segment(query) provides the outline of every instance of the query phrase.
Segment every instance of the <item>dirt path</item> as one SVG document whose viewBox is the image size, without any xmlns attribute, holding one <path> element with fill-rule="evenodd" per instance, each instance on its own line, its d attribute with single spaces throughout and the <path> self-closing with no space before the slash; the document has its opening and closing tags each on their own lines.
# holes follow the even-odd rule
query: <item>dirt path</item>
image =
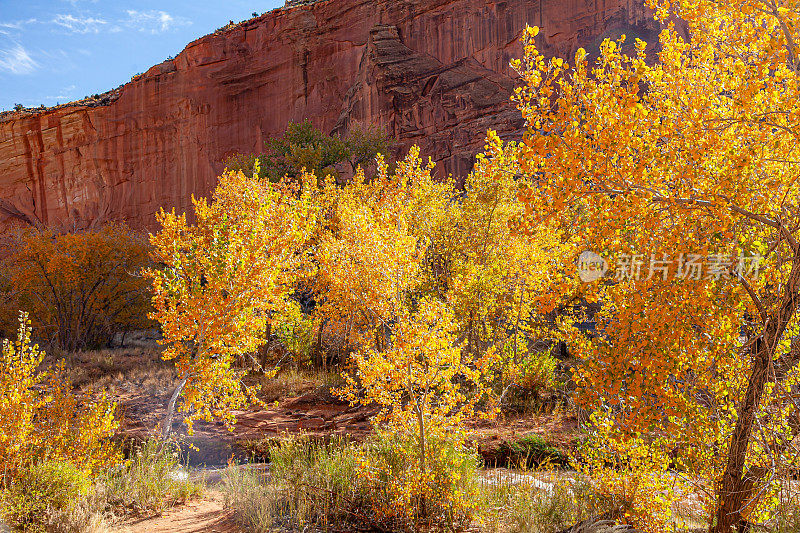
<svg viewBox="0 0 800 533">
<path fill-rule="evenodd" d="M 229 510 L 224 509 L 222 493 L 209 488 L 201 498 L 190 502 L 185 505 L 165 511 L 162 515 L 147 519 L 139 519 L 129 520 L 110 530 L 116 533 L 242 533 L 236 525 Z"/>
</svg>

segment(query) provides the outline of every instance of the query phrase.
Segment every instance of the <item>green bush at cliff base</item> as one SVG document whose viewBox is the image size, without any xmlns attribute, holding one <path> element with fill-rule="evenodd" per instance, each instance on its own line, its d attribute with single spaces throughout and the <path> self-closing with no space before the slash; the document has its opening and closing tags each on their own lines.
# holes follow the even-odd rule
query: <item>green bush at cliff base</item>
<svg viewBox="0 0 800 533">
<path fill-rule="evenodd" d="M 253 176 L 256 160 L 260 168 L 258 177 L 273 182 L 277 182 L 284 178 L 295 179 L 299 177 L 303 169 L 314 174 L 319 178 L 330 176 L 338 180 L 342 171 L 354 175 L 358 166 L 366 171 L 373 164 L 378 154 L 387 155 L 391 149 L 389 138 L 384 132 L 375 128 L 362 128 L 354 124 L 346 135 L 327 135 L 314 126 L 309 120 L 299 123 L 289 123 L 284 133 L 267 141 L 265 145 L 266 151 L 258 154 L 241 153 L 232 155 L 225 162 L 226 169 L 233 171 L 240 171 L 249 176 Z"/>
</svg>

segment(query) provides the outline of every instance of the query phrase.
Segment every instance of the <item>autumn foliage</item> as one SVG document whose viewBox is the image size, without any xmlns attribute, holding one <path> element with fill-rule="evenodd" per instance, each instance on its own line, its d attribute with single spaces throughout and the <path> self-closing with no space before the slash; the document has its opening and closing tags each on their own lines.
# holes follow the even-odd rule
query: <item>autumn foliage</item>
<svg viewBox="0 0 800 533">
<path fill-rule="evenodd" d="M 641 41 L 605 40 L 593 57 L 581 48 L 573 58 L 544 58 L 537 27 L 525 30 L 525 57 L 514 63 L 523 81 L 515 97 L 528 128 L 521 142 L 502 142 L 492 131 L 472 173 L 460 184 L 431 178 L 432 166 L 414 149 L 391 171 L 379 156 L 374 177 L 356 169 L 353 179 L 335 181 L 300 170 L 290 177 L 291 186 L 235 172 L 224 175 L 212 203 L 196 201 L 196 225 L 177 215 L 161 215 L 163 230 L 152 239 L 164 268 L 153 272 L 156 313 L 188 385 L 183 407 L 231 420 L 228 409 L 245 405 L 240 377 L 230 364 L 233 355 L 254 351 L 269 331 L 297 314 L 298 294 L 307 298 L 305 329 L 316 327 L 316 352 L 334 351 L 346 370 L 345 399 L 381 407 L 377 424 L 415 442 L 418 459 L 401 474 L 419 484 L 428 471 L 429 443 L 458 428 L 466 417 L 491 416 L 513 390 L 547 382 L 556 365 L 549 352 L 556 341 L 565 341 L 581 361 L 572 374 L 578 402 L 591 413 L 592 433 L 576 465 L 605 491 L 626 500 L 625 520 L 647 531 L 667 531 L 676 526 L 670 508 L 682 490 L 700 494 L 708 522 L 719 533 L 762 521 L 776 510 L 776 496 L 798 466 L 795 445 L 800 427 L 796 397 L 800 356 L 800 202 L 797 99 L 800 94 L 800 8 L 790 2 L 648 1 L 663 29 L 655 49 Z M 593 251 L 608 260 L 608 276 L 582 284 L 575 267 L 584 251 Z M 397 498 L 409 497 L 411 483 L 398 485 Z M 681 471 L 681 487 L 676 483 L 670 467 Z"/>
<path fill-rule="evenodd" d="M 154 292 L 152 317 L 161 324 L 165 346 L 164 359 L 175 359 L 181 382 L 170 407 L 171 413 L 178 395 L 183 392 L 183 408 L 195 410 L 188 420 L 219 418 L 227 422 L 234 421 L 233 410 L 243 406 L 255 396 L 241 382 L 243 371 L 234 367 L 236 355 L 254 353 L 264 339 L 264 334 L 272 315 L 286 308 L 288 296 L 307 267 L 303 249 L 313 227 L 314 207 L 308 199 L 308 192 L 297 193 L 293 189 L 232 172 L 223 175 L 211 204 L 203 199 L 194 201 L 196 224 L 188 224 L 185 215 L 163 212 L 158 216 L 164 230 L 151 237 L 155 259 L 164 266 L 149 270 L 146 275 L 152 280 Z"/>
<path fill-rule="evenodd" d="M 436 181 L 431 174 L 433 167 L 414 148 L 393 173 L 379 156 L 376 176 L 368 180 L 360 170 L 345 184 L 303 173 L 302 179 L 279 183 L 235 171 L 224 174 L 211 202 L 195 200 L 195 224 L 187 224 L 185 217 L 164 212 L 160 217 L 163 230 L 151 239 L 160 268 L 149 271 L 155 292 L 153 317 L 163 325 L 167 358 L 175 358 L 185 383 L 182 406 L 196 417 L 232 419 L 230 410 L 255 397 L 242 384 L 243 371 L 232 364 L 240 354 L 253 354 L 269 333 L 298 322 L 295 296 L 302 291 L 313 296 L 312 322 L 320 329 L 315 336 L 345 355 L 353 353 L 358 377 L 347 393 L 354 401 L 363 387 L 369 390 L 367 370 L 376 366 L 368 361 L 404 366 L 397 357 L 415 357 L 416 346 L 431 359 L 415 370 L 404 390 L 428 390 L 423 406 L 413 414 L 415 426 L 434 417 L 437 425 L 475 401 L 487 401 L 501 354 L 508 369 L 529 357 L 550 357 L 532 353 L 525 341 L 534 332 L 546 339 L 553 332 L 532 318 L 553 310 L 555 300 L 538 297 L 538 289 L 549 276 L 548 248 L 561 246 L 557 231 L 535 239 L 510 231 L 509 220 L 523 212 L 515 182 L 500 172 L 503 155 L 496 137 L 489 138 L 494 151 L 481 158 L 481 170 L 469 180 L 465 195 L 450 181 Z M 426 326 L 439 328 L 443 336 L 427 347 L 421 336 Z M 457 393 L 453 382 L 466 378 L 474 384 L 469 394 Z M 521 373 L 509 371 L 502 378 L 508 380 Z M 449 370 L 434 378 L 443 363 Z M 447 344 L 450 354 L 439 353 Z M 251 357 L 251 367 L 260 363 Z"/>
<path fill-rule="evenodd" d="M 32 228 L 20 231 L 12 237 L 11 251 L 0 263 L 0 294 L 2 326 L 8 336 L 15 331 L 19 309 L 28 312 L 37 338 L 65 351 L 85 350 L 110 345 L 116 333 L 153 326 L 146 316 L 149 308 L 149 284 L 141 275 L 141 270 L 149 264 L 149 248 L 146 241 L 121 225 L 111 224 L 95 230 L 66 234 Z"/>
<path fill-rule="evenodd" d="M 163 327 L 166 358 L 175 359 L 182 380 L 168 407 L 182 410 L 188 420 L 218 418 L 232 424 L 235 410 L 259 400 L 245 377 L 248 370 L 267 370 L 254 354 L 272 332 L 282 335 L 289 328 L 315 340 L 314 351 L 326 361 L 340 361 L 347 380 L 340 394 L 354 404 L 378 404 L 382 410 L 375 423 L 414 456 L 397 464 L 363 464 L 358 472 L 366 480 L 388 475 L 396 479 L 386 488 L 388 501 L 415 501 L 399 519 L 422 524 L 452 504 L 466 520 L 475 509 L 456 481 L 444 483 L 438 458 L 453 453 L 452 464 L 468 463 L 461 426 L 467 418 L 495 416 L 499 392 L 515 384 L 524 386 L 526 362 L 535 361 L 552 370 L 552 357 L 546 349 L 533 350 L 529 342 L 535 337 L 547 347 L 559 335 L 553 321 L 545 318 L 562 300 L 542 297 L 540 292 L 552 279 L 553 251 L 563 246 L 559 231 L 549 230 L 534 238 L 511 229 L 510 222 L 525 211 L 518 199 L 519 186 L 505 170 L 514 161 L 502 151 L 500 139 L 493 135 L 464 191 L 452 180 L 434 180 L 432 162 L 423 160 L 416 147 L 392 169 L 378 156 L 375 177 L 367 177 L 360 168 L 346 182 L 305 173 L 278 183 L 260 177 L 257 165 L 252 175 L 231 171 L 224 173 L 211 201 L 195 200 L 195 223 L 189 224 L 183 215 L 161 213 L 162 230 L 151 238 L 159 268 L 147 272 L 154 285 L 153 316 Z M 300 318 L 300 300 L 305 300 L 307 319 Z M 372 511 L 391 514 L 394 505 Z M 450 486 L 445 495 L 435 487 Z M 309 336 L 308 324 L 318 329 Z M 172 420 L 165 422 L 165 436 Z"/>
<path fill-rule="evenodd" d="M 27 314 L 21 312 L 17 340 L 3 340 L 0 361 L 0 487 L 5 488 L 16 481 L 17 474 L 27 467 L 47 461 L 66 461 L 90 474 L 111 465 L 118 459 L 116 447 L 109 440 L 119 426 L 115 418 L 115 404 L 102 395 L 95 397 L 88 393 L 74 392 L 61 367 L 45 370 L 40 369 L 45 354 L 31 341 L 31 329 Z"/>
<path fill-rule="evenodd" d="M 585 297 L 602 305 L 596 320 L 600 334 L 590 338 L 575 333 L 573 346 L 587 361 L 575 374 L 583 404 L 610 417 L 616 438 L 641 439 L 642 444 L 678 454 L 676 461 L 702 495 L 713 531 L 724 532 L 767 517 L 776 492 L 797 459 L 793 443 L 799 427 L 795 392 L 798 375 L 798 289 L 800 285 L 800 185 L 797 179 L 798 145 L 798 7 L 794 2 L 731 1 L 649 1 L 663 25 L 657 63 L 648 62 L 645 43 L 636 40 L 630 54 L 622 53 L 626 38 L 605 41 L 595 61 L 580 49 L 574 59 L 546 59 L 537 49 L 537 28 L 527 30 L 525 59 L 516 64 L 525 82 L 517 98 L 528 127 L 519 161 L 530 187 L 522 196 L 526 206 L 526 224 L 530 231 L 555 220 L 577 240 L 574 256 L 584 250 L 598 251 L 611 261 L 612 279 L 586 286 Z M 762 261 L 755 271 L 742 258 L 756 256 Z M 632 276 L 632 266 L 646 275 Z"/>
</svg>

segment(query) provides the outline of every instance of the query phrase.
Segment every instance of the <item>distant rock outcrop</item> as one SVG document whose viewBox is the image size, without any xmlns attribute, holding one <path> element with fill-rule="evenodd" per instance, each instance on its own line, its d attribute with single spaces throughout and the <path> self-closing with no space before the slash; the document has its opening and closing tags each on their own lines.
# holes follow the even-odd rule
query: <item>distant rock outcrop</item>
<svg viewBox="0 0 800 533">
<path fill-rule="evenodd" d="M 323 130 L 345 132 L 354 122 L 382 126 L 398 141 L 399 151 L 416 144 L 439 164 L 440 172 L 467 173 L 489 127 L 508 137 L 519 135 L 522 122 L 509 100 L 516 82 L 508 61 L 522 53 L 518 40 L 526 23 L 541 26 L 540 45 L 547 54 L 571 55 L 580 46 L 595 50 L 603 37 L 626 34 L 655 42 L 657 26 L 639 0 L 291 0 L 286 7 L 193 41 L 176 58 L 157 65 L 117 90 L 100 97 L 48 109 L 0 114 L 0 217 L 5 225 L 14 221 L 80 228 L 105 219 L 121 219 L 138 228 L 152 228 L 159 207 L 187 210 L 191 196 L 210 193 L 226 157 L 235 152 L 260 150 L 265 139 L 282 131 L 289 121 L 311 120 Z"/>
</svg>

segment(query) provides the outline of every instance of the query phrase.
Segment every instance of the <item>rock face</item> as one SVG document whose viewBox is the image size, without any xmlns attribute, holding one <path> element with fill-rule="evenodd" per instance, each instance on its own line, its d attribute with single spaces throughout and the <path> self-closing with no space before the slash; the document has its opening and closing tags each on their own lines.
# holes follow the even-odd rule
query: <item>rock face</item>
<svg viewBox="0 0 800 533">
<path fill-rule="evenodd" d="M 623 33 L 654 42 L 658 26 L 638 0 L 321 0 L 280 9 L 192 42 L 175 59 L 162 62 L 98 102 L 70 104 L 45 110 L 5 113 L 0 118 L 0 225 L 32 222 L 77 229 L 107 219 L 124 220 L 135 228 L 153 229 L 154 215 L 160 207 L 188 210 L 191 196 L 206 195 L 213 189 L 226 157 L 238 151 L 259 151 L 266 139 L 283 131 L 288 122 L 309 119 L 326 132 L 345 132 L 354 123 L 382 126 L 397 140 L 400 153 L 415 143 L 438 163 L 439 172 L 461 175 L 468 171 L 489 127 L 508 138 L 520 134 L 522 121 L 509 100 L 517 81 L 508 61 L 521 55 L 520 34 L 526 24 L 541 26 L 538 43 L 548 54 L 571 55 L 581 45 L 591 52 L 606 37 Z"/>
</svg>

